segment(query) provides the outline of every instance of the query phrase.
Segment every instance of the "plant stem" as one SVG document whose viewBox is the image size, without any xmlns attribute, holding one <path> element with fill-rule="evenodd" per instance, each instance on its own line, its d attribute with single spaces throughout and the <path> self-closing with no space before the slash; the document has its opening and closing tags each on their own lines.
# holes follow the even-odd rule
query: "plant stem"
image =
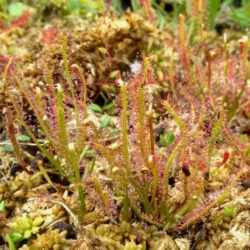
<svg viewBox="0 0 250 250">
<path fill-rule="evenodd" d="M 22 157 L 21 151 L 19 147 L 18 143 L 15 136 L 15 130 L 13 120 L 12 112 L 10 108 L 9 106 L 7 111 L 8 117 L 8 128 L 11 144 L 12 142 L 13 149 L 17 158 L 18 161 L 20 165 L 23 169 L 24 171 L 30 175 L 32 174 L 27 168 L 25 163 Z"/>
<path fill-rule="evenodd" d="M 78 192 L 80 203 L 80 215 L 81 217 L 85 215 L 86 211 L 86 206 L 85 202 L 84 191 L 83 187 L 81 183 L 81 179 L 80 174 L 77 157 L 76 156 L 76 152 L 75 148 L 74 143 L 69 143 L 68 147 L 72 161 L 75 177 L 76 184 Z"/>
<path fill-rule="evenodd" d="M 129 204 L 128 191 L 128 187 L 129 179 L 131 174 L 130 170 L 129 155 L 128 134 L 128 127 L 127 108 L 128 103 L 127 96 L 127 89 L 125 85 L 123 85 L 121 86 L 122 96 L 122 106 L 123 110 L 122 121 L 122 129 L 123 151 L 123 155 L 125 166 L 126 172 L 125 191 L 124 203 L 123 210 L 123 220 L 128 221 L 129 215 Z"/>
<path fill-rule="evenodd" d="M 125 165 L 126 172 L 127 174 L 127 178 L 131 177 L 130 176 L 129 156 L 129 152 L 128 137 L 128 131 L 127 133 L 128 127 L 127 108 L 128 103 L 127 96 L 127 89 L 125 85 L 123 85 L 121 86 L 122 96 L 122 106 L 123 110 L 122 119 L 122 131 L 123 149 L 123 154 Z"/>
</svg>

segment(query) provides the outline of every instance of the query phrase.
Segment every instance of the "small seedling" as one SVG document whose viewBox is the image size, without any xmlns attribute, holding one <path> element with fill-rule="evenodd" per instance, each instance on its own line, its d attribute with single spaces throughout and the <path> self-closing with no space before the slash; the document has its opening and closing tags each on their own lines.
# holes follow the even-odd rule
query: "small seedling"
<svg viewBox="0 0 250 250">
<path fill-rule="evenodd" d="M 223 212 L 224 216 L 229 217 L 233 217 L 234 215 L 235 208 L 232 206 L 225 206 L 223 210 Z"/>
</svg>

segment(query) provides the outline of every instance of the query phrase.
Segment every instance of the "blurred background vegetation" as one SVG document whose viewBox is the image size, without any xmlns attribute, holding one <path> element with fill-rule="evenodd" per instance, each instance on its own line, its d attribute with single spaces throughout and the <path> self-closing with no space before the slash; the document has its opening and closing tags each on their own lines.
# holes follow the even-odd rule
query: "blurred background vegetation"
<svg viewBox="0 0 250 250">
<path fill-rule="evenodd" d="M 164 27 L 164 22 L 176 22 L 179 13 L 184 13 L 188 16 L 190 16 L 192 11 L 191 8 L 193 2 L 199 2 L 195 0 L 25 0 L 21 1 L 15 0 L 0 0 L 0 20 L 4 20 L 6 21 L 11 20 L 23 14 L 29 6 L 33 7 L 43 14 L 42 16 L 48 17 L 52 15 L 77 15 L 91 17 L 95 15 L 100 11 L 111 7 L 112 8 L 120 12 L 126 11 L 128 9 L 145 15 L 145 5 L 149 4 L 154 8 L 157 16 L 159 26 Z M 230 23 L 238 25 L 241 29 L 245 29 L 248 27 L 250 18 L 250 0 L 202 0 L 202 4 L 206 6 L 207 16 L 207 23 L 212 30 L 214 27 Z"/>
</svg>

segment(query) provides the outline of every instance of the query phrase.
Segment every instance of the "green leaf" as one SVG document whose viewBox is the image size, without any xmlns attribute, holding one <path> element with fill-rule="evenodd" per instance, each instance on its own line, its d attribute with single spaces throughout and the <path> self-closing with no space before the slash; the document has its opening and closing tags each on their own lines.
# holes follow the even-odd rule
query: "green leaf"
<svg viewBox="0 0 250 250">
<path fill-rule="evenodd" d="M 112 0 L 112 7 L 116 10 L 120 12 L 123 12 L 122 5 L 120 0 Z"/>
<path fill-rule="evenodd" d="M 26 142 L 30 141 L 30 137 L 26 135 L 17 135 L 16 137 L 18 141 L 25 142 Z"/>
<path fill-rule="evenodd" d="M 208 22 L 211 28 L 213 28 L 215 23 L 215 19 L 219 11 L 220 3 L 222 1 L 218 0 L 210 0 L 208 4 L 209 8 L 209 15 Z"/>
<path fill-rule="evenodd" d="M 100 47 L 98 48 L 99 52 L 103 53 L 101 54 L 106 54 L 107 52 L 106 53 L 106 48 L 102 47 Z"/>
<path fill-rule="evenodd" d="M 100 94 L 102 98 L 103 98 L 106 103 L 108 100 L 102 91 Z"/>
<path fill-rule="evenodd" d="M 38 139 L 36 140 L 40 143 L 43 143 L 47 140 L 43 139 Z"/>
<path fill-rule="evenodd" d="M 12 241 L 12 242 L 17 243 L 22 241 L 23 239 L 23 238 L 22 234 L 18 233 L 12 233 L 10 236 L 10 237 Z"/>
<path fill-rule="evenodd" d="M 1 201 L 0 206 L 0 212 L 3 212 L 5 209 L 5 202 L 3 201 Z"/>
<path fill-rule="evenodd" d="M 95 112 L 100 112 L 101 113 L 102 112 L 102 108 L 98 105 L 94 103 L 91 103 L 89 106 L 90 109 Z"/>
<path fill-rule="evenodd" d="M 242 26 L 247 26 L 249 22 L 249 17 L 247 13 L 244 8 L 239 8 L 241 9 L 234 10 L 231 14 L 231 18 L 234 22 L 238 23 Z"/>
<path fill-rule="evenodd" d="M 117 90 L 115 86 L 110 86 L 110 90 L 111 88 L 112 93 L 117 93 Z"/>
<path fill-rule="evenodd" d="M 108 116 L 102 120 L 101 123 L 101 128 L 104 128 L 108 126 L 111 120 L 111 117 Z"/>
<path fill-rule="evenodd" d="M 167 140 L 163 135 L 160 135 L 160 144 L 165 147 L 168 145 Z"/>
<path fill-rule="evenodd" d="M 175 138 L 175 135 L 173 133 L 169 133 L 167 136 L 167 141 L 168 145 L 170 145 L 174 142 Z"/>
<path fill-rule="evenodd" d="M 9 245 L 9 249 L 12 250 L 16 250 L 15 244 L 14 243 L 9 235 L 7 233 L 6 237 L 6 241 L 7 241 Z"/>
<path fill-rule="evenodd" d="M 78 0 L 68 0 L 68 4 L 70 11 L 74 11 L 75 10 L 80 9 L 81 5 L 80 7 L 80 1 Z"/>
<path fill-rule="evenodd" d="M 39 135 L 45 135 L 44 131 L 43 130 L 39 128 L 37 131 Z"/>
<path fill-rule="evenodd" d="M 114 108 L 115 106 L 114 102 L 112 102 L 103 107 L 103 110 L 108 110 Z"/>
<path fill-rule="evenodd" d="M 162 146 L 166 147 L 170 145 L 174 142 L 175 138 L 175 135 L 173 133 L 169 133 L 167 136 L 167 139 L 165 136 L 161 135 L 160 136 L 160 142 Z"/>
<path fill-rule="evenodd" d="M 89 5 L 85 4 L 83 6 L 84 10 L 85 9 L 89 12 L 96 15 L 97 13 L 98 15 L 98 11 L 93 8 L 92 9 Z"/>
<path fill-rule="evenodd" d="M 109 76 L 109 77 L 113 79 L 117 77 L 120 73 L 120 71 L 118 70 L 114 70 L 116 71 L 112 71 Z"/>
<path fill-rule="evenodd" d="M 135 12 L 141 8 L 141 5 L 139 1 L 137 0 L 131 0 L 132 10 Z"/>
<path fill-rule="evenodd" d="M 13 16 L 18 17 L 22 15 L 27 9 L 27 5 L 24 4 L 20 2 L 15 2 L 17 3 L 11 3 L 8 7 L 8 11 L 10 16 Z"/>
<path fill-rule="evenodd" d="M 13 146 L 10 144 L 6 144 L 8 145 L 0 146 L 0 150 L 8 152 L 13 152 Z"/>
</svg>

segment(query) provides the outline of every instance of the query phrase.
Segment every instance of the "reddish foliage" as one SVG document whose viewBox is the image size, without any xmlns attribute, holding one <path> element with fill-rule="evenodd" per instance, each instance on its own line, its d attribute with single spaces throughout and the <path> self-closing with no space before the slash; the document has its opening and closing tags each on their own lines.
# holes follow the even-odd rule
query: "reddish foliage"
<svg viewBox="0 0 250 250">
<path fill-rule="evenodd" d="M 227 151 L 224 152 L 223 160 L 219 163 L 218 162 L 218 166 L 221 166 L 226 163 L 229 158 L 229 152 Z"/>
<path fill-rule="evenodd" d="M 141 6 L 142 4 L 145 8 L 146 9 L 147 15 L 152 21 L 153 18 L 153 14 L 150 7 L 150 1 L 148 0 L 140 0 Z"/>
<path fill-rule="evenodd" d="M 52 27 L 49 28 L 43 31 L 41 42 L 45 45 L 49 45 L 48 46 L 52 44 L 54 42 L 55 38 L 58 33 L 58 30 L 56 28 Z"/>
<path fill-rule="evenodd" d="M 30 15 L 31 14 L 27 11 L 25 12 L 24 12 L 22 16 L 21 16 L 15 20 L 11 22 L 11 27 L 18 27 L 23 26 L 28 23 Z"/>
<path fill-rule="evenodd" d="M 29 20 L 30 15 L 29 11 L 25 11 L 27 12 L 24 12 L 22 16 L 19 17 L 10 23 L 12 24 L 8 25 L 10 26 L 6 28 L 1 30 L 0 33 L 0 34 L 8 31 L 15 27 L 21 27 L 27 24 Z"/>
</svg>

